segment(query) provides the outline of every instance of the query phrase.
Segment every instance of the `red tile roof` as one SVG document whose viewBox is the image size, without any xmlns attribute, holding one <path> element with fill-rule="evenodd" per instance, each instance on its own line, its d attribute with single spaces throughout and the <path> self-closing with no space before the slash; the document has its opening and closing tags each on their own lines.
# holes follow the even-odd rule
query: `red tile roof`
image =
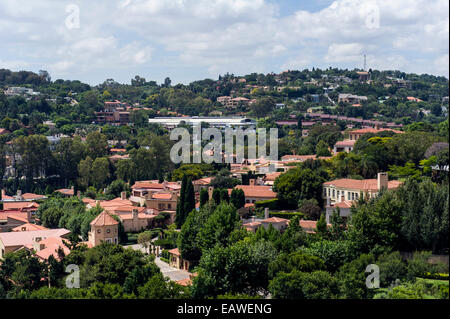
<svg viewBox="0 0 450 319">
<path fill-rule="evenodd" d="M 36 252 L 36 256 L 43 260 L 46 260 L 51 256 L 55 257 L 58 261 L 59 258 L 58 253 L 59 248 L 61 248 L 66 256 L 70 253 L 70 249 L 64 244 L 65 240 L 64 240 L 60 237 L 49 237 L 45 239 L 44 239 L 39 242 L 40 245 L 45 245 L 45 248 L 40 250 Z"/>
<path fill-rule="evenodd" d="M 276 198 L 277 194 L 276 193 L 272 191 L 270 186 L 258 186 L 242 185 L 238 185 L 234 188 L 238 189 L 242 189 L 246 198 L 249 197 L 265 198 L 269 199 Z M 228 189 L 229 194 L 231 194 L 232 190 L 233 189 Z"/>
<path fill-rule="evenodd" d="M 287 219 L 276 217 L 271 217 L 266 219 L 265 219 L 260 222 L 263 223 L 280 223 L 282 222 L 287 223 L 290 221 Z"/>
<path fill-rule="evenodd" d="M 373 133 L 377 133 L 385 131 L 391 131 L 398 134 L 404 133 L 405 132 L 386 128 L 384 128 L 378 129 L 374 128 L 365 128 L 361 129 L 350 131 L 350 134 L 362 134 Z"/>
<path fill-rule="evenodd" d="M 42 230 L 47 230 L 49 229 L 40 225 L 33 224 L 27 223 L 24 224 L 19 226 L 18 226 L 12 229 L 13 232 L 29 231 Z"/>
<path fill-rule="evenodd" d="M 365 179 L 361 180 L 351 179 L 336 179 L 338 180 L 329 181 L 324 183 L 325 186 L 333 186 L 339 188 L 359 190 L 366 191 L 374 191 L 378 190 L 377 179 Z M 403 183 L 395 180 L 388 182 L 388 189 L 393 189 L 398 187 Z"/>
<path fill-rule="evenodd" d="M 104 210 L 90 223 L 90 225 L 95 226 L 110 226 L 119 224 L 119 222 L 114 219 L 108 212 Z"/>
<path fill-rule="evenodd" d="M 175 249 L 172 249 L 168 251 L 169 253 L 177 256 L 181 256 L 181 255 L 178 248 L 173 248 Z"/>
</svg>

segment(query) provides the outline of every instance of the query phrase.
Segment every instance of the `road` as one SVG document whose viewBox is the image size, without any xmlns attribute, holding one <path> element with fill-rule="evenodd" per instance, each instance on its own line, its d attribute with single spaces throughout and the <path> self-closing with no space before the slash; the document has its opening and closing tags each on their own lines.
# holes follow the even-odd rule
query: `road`
<svg viewBox="0 0 450 319">
<path fill-rule="evenodd" d="M 189 272 L 172 267 L 168 264 L 160 259 L 161 258 L 157 257 L 155 259 L 155 263 L 160 269 L 162 274 L 166 277 L 173 281 L 177 281 L 189 278 L 190 273 Z M 141 244 L 136 244 L 132 245 L 122 246 L 125 248 L 131 248 L 135 250 L 138 250 L 144 253 L 145 253 L 145 250 Z"/>
</svg>

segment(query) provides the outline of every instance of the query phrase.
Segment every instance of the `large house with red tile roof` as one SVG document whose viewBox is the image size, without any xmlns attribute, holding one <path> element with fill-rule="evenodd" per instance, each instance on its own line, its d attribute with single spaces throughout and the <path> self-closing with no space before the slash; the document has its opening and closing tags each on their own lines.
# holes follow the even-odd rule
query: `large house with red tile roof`
<svg viewBox="0 0 450 319">
<path fill-rule="evenodd" d="M 89 224 L 91 228 L 88 234 L 89 242 L 92 246 L 96 246 L 100 244 L 104 241 L 111 243 L 118 244 L 118 230 L 119 222 L 112 217 L 105 209 Z"/>
<path fill-rule="evenodd" d="M 355 141 L 359 139 L 362 136 L 369 133 L 373 133 L 376 134 L 385 131 L 389 131 L 393 132 L 397 134 L 401 134 L 405 132 L 397 130 L 386 128 L 363 128 L 361 129 L 354 130 L 349 132 L 349 140 L 353 140 Z"/>
<path fill-rule="evenodd" d="M 13 252 L 19 249 L 24 248 L 32 249 L 34 244 L 39 242 L 45 239 L 53 237 L 59 237 L 66 238 L 70 234 L 69 230 L 62 228 L 58 229 L 40 230 L 29 231 L 13 232 L 0 233 L 0 259 L 3 258 L 6 253 Z"/>
<path fill-rule="evenodd" d="M 26 212 L 18 210 L 2 210 L 4 211 L 0 211 L 0 232 L 6 232 L 10 231 L 16 227 L 29 223 L 32 219 L 31 214 L 31 212 Z"/>
<path fill-rule="evenodd" d="M 326 182 L 323 185 L 323 197 L 329 204 L 341 201 L 342 196 L 347 200 L 355 200 L 359 198 L 359 194 L 361 193 L 365 196 L 372 197 L 376 196 L 381 189 L 394 189 L 399 187 L 402 183 L 402 182 L 396 180 L 388 181 L 388 173 L 378 173 L 377 179 L 364 179 L 360 180 L 354 179 L 338 179 Z"/>
<path fill-rule="evenodd" d="M 49 229 L 45 227 L 40 225 L 28 223 L 26 223 L 19 226 L 12 228 L 12 231 L 15 232 L 28 231 L 43 230 L 47 230 Z"/>
</svg>

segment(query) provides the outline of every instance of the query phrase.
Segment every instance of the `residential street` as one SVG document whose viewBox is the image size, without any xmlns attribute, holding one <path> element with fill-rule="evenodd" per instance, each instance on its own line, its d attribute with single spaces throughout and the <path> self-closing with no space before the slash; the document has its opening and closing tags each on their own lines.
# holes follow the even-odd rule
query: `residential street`
<svg viewBox="0 0 450 319">
<path fill-rule="evenodd" d="M 160 269 L 163 275 L 173 281 L 176 281 L 188 278 L 190 273 L 186 271 L 177 269 L 173 267 L 169 266 L 170 265 L 163 261 L 158 257 L 155 258 L 155 263 Z M 125 248 L 131 248 L 135 250 L 139 250 L 144 253 L 145 253 L 145 249 L 143 248 L 141 244 L 136 244 L 132 245 L 122 246 Z"/>
</svg>

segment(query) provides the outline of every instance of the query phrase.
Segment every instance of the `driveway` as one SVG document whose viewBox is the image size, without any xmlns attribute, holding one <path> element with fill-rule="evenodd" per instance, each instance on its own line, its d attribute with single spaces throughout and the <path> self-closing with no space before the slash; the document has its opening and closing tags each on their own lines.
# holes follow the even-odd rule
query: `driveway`
<svg viewBox="0 0 450 319">
<path fill-rule="evenodd" d="M 173 281 L 177 281 L 189 278 L 190 273 L 184 270 L 180 270 L 176 268 L 172 267 L 167 263 L 163 261 L 158 257 L 155 258 L 155 263 L 160 269 L 162 274 L 166 277 Z M 136 244 L 132 245 L 127 245 L 122 247 L 127 248 L 131 248 L 135 250 L 138 250 L 144 253 L 145 253 L 145 251 L 144 247 L 140 244 Z"/>
</svg>

